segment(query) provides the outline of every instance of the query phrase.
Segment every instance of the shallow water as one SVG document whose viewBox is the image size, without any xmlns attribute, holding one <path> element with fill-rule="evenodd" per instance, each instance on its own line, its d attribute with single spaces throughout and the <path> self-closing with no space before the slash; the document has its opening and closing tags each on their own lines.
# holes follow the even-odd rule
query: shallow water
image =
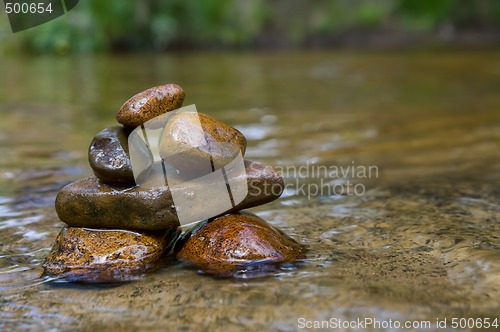
<svg viewBox="0 0 500 332">
<path fill-rule="evenodd" d="M 447 319 L 448 329 L 452 318 L 500 318 L 500 51 L 476 52 L 233 54 L 59 58 L 1 58 L 0 68 L 0 330 L 21 329 L 135 330 L 140 329 L 185 330 L 200 328 L 232 330 L 300 330 L 301 322 L 334 319 L 350 320 L 372 318 L 385 323 L 389 321 L 429 321 L 437 330 L 436 319 Z M 281 168 L 287 177 L 287 190 L 280 200 L 251 210 L 310 248 L 307 259 L 300 267 L 286 266 L 262 278 L 215 279 L 175 262 L 137 281 L 116 285 L 59 284 L 39 279 L 42 263 L 62 225 L 53 208 L 55 194 L 65 184 L 91 174 L 86 160 L 88 144 L 96 132 L 115 124 L 114 115 L 126 98 L 148 87 L 167 82 L 179 83 L 187 92 L 186 106 L 195 102 L 199 110 L 240 128 L 249 140 L 246 158 Z M 355 167 L 356 171 L 373 166 L 371 177 L 356 173 L 337 176 L 329 166 Z M 339 195 L 348 184 L 357 185 L 359 195 Z M 375 326 L 354 326 L 350 330 L 372 330 Z"/>
</svg>

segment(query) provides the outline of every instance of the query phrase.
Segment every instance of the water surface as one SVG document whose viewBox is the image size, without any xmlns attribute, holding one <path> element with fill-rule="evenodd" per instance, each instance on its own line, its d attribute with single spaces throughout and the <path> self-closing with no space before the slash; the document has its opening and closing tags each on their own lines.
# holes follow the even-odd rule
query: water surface
<svg viewBox="0 0 500 332">
<path fill-rule="evenodd" d="M 499 317 L 500 308 L 500 73 L 500 51 L 473 52 L 236 54 L 188 54 L 153 56 L 54 58 L 1 58 L 0 71 L 0 329 L 90 329 L 128 330 L 147 329 L 180 330 L 204 328 L 232 330 L 298 330 L 300 317 L 307 321 L 336 319 L 425 320 L 435 324 L 437 318 Z M 53 209 L 55 195 L 64 184 L 92 174 L 87 162 L 87 148 L 95 133 L 114 124 L 114 117 L 121 104 L 132 95 L 151 86 L 173 82 L 180 84 L 188 94 L 184 105 L 196 103 L 198 110 L 238 127 L 248 138 L 247 158 L 277 167 L 304 166 L 307 171 L 320 166 L 376 166 L 378 173 L 369 177 L 306 176 L 312 174 L 288 174 L 286 192 L 280 200 L 252 210 L 308 247 L 308 257 L 301 267 L 285 266 L 265 278 L 215 279 L 175 262 L 138 281 L 117 285 L 88 285 L 48 283 L 39 278 L 43 261 L 62 226 Z M 364 186 L 364 195 L 339 195 L 325 191 L 305 196 L 299 185 L 316 188 L 321 184 L 345 186 L 347 181 Z"/>
</svg>

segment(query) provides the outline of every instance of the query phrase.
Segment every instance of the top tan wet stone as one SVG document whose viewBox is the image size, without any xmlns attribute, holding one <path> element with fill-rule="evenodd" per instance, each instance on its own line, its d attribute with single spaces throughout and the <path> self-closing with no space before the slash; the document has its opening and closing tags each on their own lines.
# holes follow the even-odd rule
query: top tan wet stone
<svg viewBox="0 0 500 332">
<path fill-rule="evenodd" d="M 159 151 L 160 157 L 182 172 L 193 168 L 199 167 L 211 161 L 216 169 L 227 165 L 232 161 L 240 154 L 241 159 L 245 152 L 247 143 L 243 134 L 236 129 L 203 113 L 187 112 L 176 114 L 176 115 L 170 118 L 163 131 L 159 147 Z"/>
<path fill-rule="evenodd" d="M 147 121 L 167 112 L 177 109 L 181 107 L 185 96 L 183 89 L 179 86 L 175 84 L 167 84 L 148 89 L 137 94 L 132 97 L 124 103 L 117 114 L 116 119 L 119 123 L 129 127 L 138 127 Z"/>
</svg>

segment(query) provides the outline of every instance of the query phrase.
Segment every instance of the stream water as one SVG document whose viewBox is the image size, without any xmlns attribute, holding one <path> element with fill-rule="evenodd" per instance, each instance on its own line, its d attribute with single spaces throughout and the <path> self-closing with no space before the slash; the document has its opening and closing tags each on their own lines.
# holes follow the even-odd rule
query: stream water
<svg viewBox="0 0 500 332">
<path fill-rule="evenodd" d="M 446 319 L 450 330 L 452 318 L 500 318 L 500 51 L 415 52 L 370 53 L 338 52 L 238 54 L 186 54 L 151 56 L 0 58 L 0 330 L 168 330 L 266 330 L 293 331 L 320 321 L 336 322 L 375 319 L 390 331 L 404 330 L 388 321 L 412 322 L 421 327 L 413 330 L 442 330 L 437 322 Z M 114 117 L 122 103 L 135 93 L 162 83 L 179 83 L 187 93 L 184 105 L 196 104 L 198 110 L 239 128 L 249 139 L 246 158 L 281 168 L 288 187 L 281 199 L 251 210 L 310 248 L 306 259 L 299 267 L 287 266 L 259 278 L 217 279 L 200 273 L 175 261 L 135 282 L 107 285 L 55 283 L 40 278 L 41 265 L 62 225 L 53 208 L 55 195 L 64 184 L 92 174 L 87 162 L 87 148 L 95 133 L 115 124 Z M 351 325 L 350 331 L 380 330 L 375 325 Z M 350 183 L 358 191 L 344 191 Z M 463 330 L 474 330 L 474 326 L 462 325 Z"/>
</svg>

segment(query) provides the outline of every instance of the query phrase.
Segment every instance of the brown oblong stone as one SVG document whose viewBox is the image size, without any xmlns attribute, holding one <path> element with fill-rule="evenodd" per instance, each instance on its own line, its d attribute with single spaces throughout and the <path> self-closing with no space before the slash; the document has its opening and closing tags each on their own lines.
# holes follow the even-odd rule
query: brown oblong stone
<svg viewBox="0 0 500 332">
<path fill-rule="evenodd" d="M 284 182 L 282 177 L 270 166 L 266 166 L 256 162 L 245 160 L 244 163 L 245 165 L 246 177 L 248 188 L 248 192 L 246 198 L 228 212 L 234 212 L 268 203 L 275 200 L 280 197 L 284 190 Z"/>
<path fill-rule="evenodd" d="M 68 225 L 78 227 L 107 228 L 146 230 L 159 230 L 177 228 L 179 224 L 169 189 L 165 186 L 161 186 L 145 189 L 139 186 L 125 189 L 111 187 L 101 183 L 96 177 L 92 176 L 74 182 L 67 185 L 60 190 L 56 198 L 55 205 L 56 211 L 60 219 Z"/>
<path fill-rule="evenodd" d="M 94 137 L 89 147 L 88 155 L 89 163 L 94 173 L 103 183 L 115 186 L 121 186 L 126 187 L 135 186 L 135 182 L 130 158 L 129 149 L 128 137 L 131 131 L 130 129 L 120 126 L 114 126 L 103 130 Z M 137 144 L 131 148 L 135 149 L 137 155 L 143 160 L 153 162 L 153 157 L 150 151 L 145 144 L 138 147 Z"/>
<path fill-rule="evenodd" d="M 223 276 L 230 275 L 233 271 L 243 268 L 249 264 L 258 264 L 291 262 L 305 258 L 305 248 L 280 230 L 274 228 L 261 218 L 253 214 L 247 213 L 225 215 L 214 219 L 199 229 L 184 242 L 176 255 L 178 259 L 189 262 L 208 273 Z"/>
<path fill-rule="evenodd" d="M 129 280 L 149 270 L 154 269 L 165 251 L 171 239 L 165 231 L 152 234 L 141 233 L 124 230 L 109 230 L 69 227 L 64 227 L 57 237 L 52 249 L 43 265 L 45 276 L 62 277 L 70 281 L 103 282 Z"/>
<path fill-rule="evenodd" d="M 119 123 L 129 127 L 135 128 L 157 116 L 181 107 L 185 96 L 183 89 L 179 86 L 175 84 L 167 84 L 148 89 L 137 94 L 132 97 L 123 104 L 117 114 L 116 119 Z"/>
<path fill-rule="evenodd" d="M 63 187 L 57 195 L 55 205 L 57 214 L 62 221 L 71 226 L 77 227 L 112 228 L 146 230 L 160 230 L 178 227 L 179 223 L 169 186 L 156 184 L 147 188 L 139 186 L 125 189 L 111 187 L 100 182 L 96 177 L 92 176 L 74 182 Z M 276 199 L 280 196 L 284 189 L 283 178 L 271 167 L 245 160 L 245 175 L 248 187 L 248 193 L 242 201 L 224 213 L 233 212 L 267 203 Z M 228 199 L 214 194 L 209 204 L 219 204 L 219 199 Z M 176 185 L 178 190 L 182 190 L 182 183 Z M 204 209 L 203 205 L 192 208 Z M 229 185 L 238 179 L 229 180 Z M 205 190 L 211 190 L 210 186 Z"/>
</svg>

